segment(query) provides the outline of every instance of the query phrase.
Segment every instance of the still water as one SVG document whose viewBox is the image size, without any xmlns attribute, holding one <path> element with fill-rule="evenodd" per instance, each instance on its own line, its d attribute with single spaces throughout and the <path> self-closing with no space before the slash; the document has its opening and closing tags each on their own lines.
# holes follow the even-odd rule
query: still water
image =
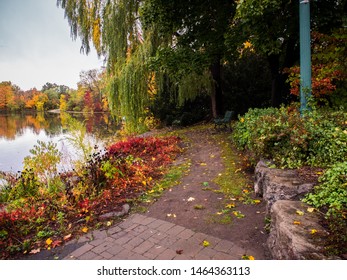
<svg viewBox="0 0 347 280">
<path fill-rule="evenodd" d="M 96 145 L 101 148 L 104 144 L 105 139 L 116 134 L 118 127 L 108 114 L 95 114 L 91 115 L 79 114 L 57 114 L 53 113 L 21 114 L 2 114 L 0 116 L 0 171 L 10 171 L 14 172 L 21 171 L 23 167 L 23 158 L 30 155 L 30 150 L 36 145 L 38 140 L 48 142 L 50 141 L 57 144 L 57 149 L 63 154 L 61 166 L 68 169 L 72 161 L 81 156 L 79 151 L 70 139 L 76 139 L 76 135 L 83 136 L 84 144 L 92 146 Z"/>
</svg>

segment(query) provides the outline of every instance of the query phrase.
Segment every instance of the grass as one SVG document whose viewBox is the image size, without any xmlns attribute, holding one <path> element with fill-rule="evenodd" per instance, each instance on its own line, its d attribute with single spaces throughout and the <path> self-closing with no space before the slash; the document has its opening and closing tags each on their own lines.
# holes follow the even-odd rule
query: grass
<svg viewBox="0 0 347 280">
<path fill-rule="evenodd" d="M 238 197 L 242 196 L 243 190 L 251 184 L 250 180 L 242 169 L 242 160 L 241 155 L 236 152 L 233 148 L 231 144 L 226 138 L 226 136 L 222 134 L 214 135 L 215 140 L 217 141 L 220 146 L 222 150 L 222 157 L 225 168 L 223 172 L 218 175 L 213 181 L 220 186 L 221 189 L 224 194 L 234 197 Z"/>
</svg>

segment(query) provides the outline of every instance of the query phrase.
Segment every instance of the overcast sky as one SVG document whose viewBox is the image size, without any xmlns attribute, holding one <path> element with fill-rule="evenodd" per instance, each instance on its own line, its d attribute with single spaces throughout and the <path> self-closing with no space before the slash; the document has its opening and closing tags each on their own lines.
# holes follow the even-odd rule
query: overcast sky
<svg viewBox="0 0 347 280">
<path fill-rule="evenodd" d="M 102 67 L 102 60 L 99 60 L 94 50 L 90 54 L 86 55 L 80 53 L 81 44 L 79 40 L 73 41 L 70 35 L 70 28 L 67 19 L 64 18 L 64 10 L 56 6 L 56 0 L 0 0 L 0 81 L 10 81 L 24 90 L 26 90 L 36 87 L 39 91 L 46 82 L 55 83 L 62 85 L 66 85 L 72 88 L 76 88 L 79 80 L 79 73 L 83 70 L 88 70 Z"/>
</svg>

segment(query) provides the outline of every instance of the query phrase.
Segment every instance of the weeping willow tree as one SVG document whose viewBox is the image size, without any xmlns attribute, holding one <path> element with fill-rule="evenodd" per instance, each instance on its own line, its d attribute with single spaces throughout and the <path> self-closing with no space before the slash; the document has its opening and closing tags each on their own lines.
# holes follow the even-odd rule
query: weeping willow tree
<svg viewBox="0 0 347 280">
<path fill-rule="evenodd" d="M 139 18 L 139 10 L 140 0 L 57 0 L 57 5 L 65 10 L 65 15 L 71 28 L 71 34 L 74 39 L 80 37 L 82 42 L 81 51 L 87 54 L 91 51 L 91 44 L 93 44 L 99 56 L 105 57 L 108 76 L 108 88 L 107 92 L 111 110 L 116 117 L 125 119 L 126 128 L 131 131 L 139 131 L 143 127 L 142 122 L 146 115 L 148 106 L 151 99 L 151 92 L 149 91 L 148 84 L 153 74 L 145 64 L 152 51 L 152 46 L 150 32 L 146 36 L 141 29 L 141 24 Z"/>
<path fill-rule="evenodd" d="M 212 98 L 213 115 L 217 115 L 221 110 L 221 93 L 220 68 L 222 40 L 226 19 L 229 15 L 228 10 L 223 9 L 229 1 L 219 0 L 223 5 L 215 4 L 213 0 L 196 1 L 128 0 L 57 0 L 57 5 L 65 10 L 65 16 L 68 20 L 73 38 L 81 37 L 82 43 L 81 50 L 88 54 L 93 44 L 99 56 L 105 56 L 108 75 L 108 97 L 111 110 L 115 116 L 125 120 L 126 128 L 131 131 L 138 131 L 143 129 L 143 124 L 155 95 L 161 92 L 163 78 L 167 76 L 175 88 L 172 92 L 177 95 L 178 104 L 182 104 L 186 100 L 193 99 L 201 93 L 209 93 Z M 223 11 L 223 28 L 218 27 Z M 165 50 L 172 56 L 161 55 L 161 50 Z M 207 30 L 206 26 L 210 27 L 212 31 Z M 152 63 L 156 59 L 159 64 Z"/>
</svg>

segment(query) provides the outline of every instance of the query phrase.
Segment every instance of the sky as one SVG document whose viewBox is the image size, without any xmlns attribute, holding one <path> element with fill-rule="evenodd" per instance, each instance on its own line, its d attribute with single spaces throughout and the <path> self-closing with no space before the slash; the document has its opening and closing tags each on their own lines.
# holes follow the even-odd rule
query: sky
<svg viewBox="0 0 347 280">
<path fill-rule="evenodd" d="M 27 90 L 36 87 L 39 91 L 46 82 L 55 83 L 59 85 L 65 85 L 76 89 L 79 79 L 79 75 L 82 70 L 88 70 L 99 68 L 103 65 L 102 59 L 98 59 L 97 55 L 94 49 L 87 55 L 80 53 L 81 42 L 78 38 L 75 42 L 70 35 L 70 27 L 67 20 L 64 17 L 64 10 L 56 5 L 56 0 L 0 0 L 0 82 L 5 81 L 9 81 L 18 86 L 23 90 Z"/>
</svg>

